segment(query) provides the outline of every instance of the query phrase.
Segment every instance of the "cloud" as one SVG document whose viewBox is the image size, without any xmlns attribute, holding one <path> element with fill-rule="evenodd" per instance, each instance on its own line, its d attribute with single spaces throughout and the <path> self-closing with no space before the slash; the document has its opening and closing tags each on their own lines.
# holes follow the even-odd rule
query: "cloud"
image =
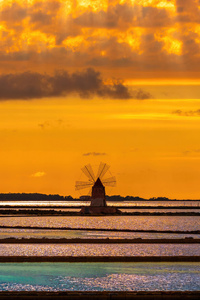
<svg viewBox="0 0 200 300">
<path fill-rule="evenodd" d="M 151 7 L 150 6 L 144 7 L 141 5 L 132 5 L 125 3 L 123 4 L 110 5 L 106 11 L 102 10 L 96 12 L 92 11 L 87 11 L 82 14 L 74 19 L 74 23 L 82 27 L 95 28 L 105 28 L 109 29 L 116 28 L 124 29 L 130 27 L 130 25 L 137 27 L 164 27 L 168 26 L 173 23 L 167 10 L 163 8 Z"/>
<path fill-rule="evenodd" d="M 200 58 L 199 54 L 200 48 L 200 36 L 199 29 L 200 19 L 199 0 L 151 1 L 124 1 L 120 4 L 117 0 L 109 1 L 75 1 L 51 0 L 29 1 L 1 0 L 1 15 L 0 26 L 1 30 L 0 49 L 1 70 L 15 72 L 15 70 L 38 70 L 51 72 L 60 66 L 64 69 L 78 70 L 76 68 L 97 67 L 106 73 L 108 69 L 122 78 L 137 72 L 148 71 L 154 72 L 183 71 L 199 71 Z M 107 92 L 116 98 L 116 92 L 105 90 L 99 93 L 107 98 Z"/>
<path fill-rule="evenodd" d="M 84 153 L 83 156 L 101 156 L 108 155 L 106 153 L 92 152 L 87 152 L 89 153 Z"/>
<path fill-rule="evenodd" d="M 125 4 L 122 5 L 118 4 L 114 6 L 110 5 L 106 11 L 102 10 L 95 12 L 91 11 L 87 11 L 82 14 L 74 19 L 74 22 L 78 25 L 82 27 L 106 28 L 110 29 L 118 27 L 125 27 L 130 26 L 131 22 L 133 21 L 134 13 L 134 9 L 132 6 Z"/>
<path fill-rule="evenodd" d="M 186 150 L 181 153 L 185 156 L 189 156 L 198 157 L 200 153 L 200 149 L 196 149 L 192 150 Z"/>
<path fill-rule="evenodd" d="M 152 99 L 153 97 L 150 93 L 145 91 L 141 89 L 137 89 L 139 90 L 135 90 L 133 93 L 133 96 L 134 98 L 139 100 Z"/>
<path fill-rule="evenodd" d="M 197 0 L 176 0 L 176 2 L 177 18 L 179 22 L 200 22 L 199 9 L 199 1 Z"/>
<path fill-rule="evenodd" d="M 59 119 L 52 122 L 51 120 L 51 122 L 49 121 L 44 121 L 43 123 L 39 123 L 38 125 L 42 130 L 52 127 L 57 127 L 57 128 L 62 126 L 64 122 L 62 119 Z"/>
<path fill-rule="evenodd" d="M 113 82 L 112 84 L 108 85 L 104 83 L 100 73 L 91 68 L 81 72 L 75 72 L 70 74 L 66 71 L 58 71 L 54 73 L 54 75 L 43 74 L 31 72 L 18 73 L 14 74 L 6 74 L 0 75 L 0 100 L 13 99 L 31 99 L 35 98 L 67 96 L 73 93 L 77 94 L 83 98 L 89 98 L 93 96 L 98 96 L 103 98 L 108 97 L 114 99 L 127 99 L 131 98 L 131 94 L 126 86 L 119 82 Z"/>
<path fill-rule="evenodd" d="M 44 129 L 50 126 L 49 122 L 46 121 L 43 123 L 38 124 L 38 126 L 42 129 Z"/>
<path fill-rule="evenodd" d="M 30 176 L 33 177 L 37 178 L 42 177 L 46 175 L 46 173 L 42 171 L 39 171 L 35 173 Z"/>
<path fill-rule="evenodd" d="M 171 113 L 178 115 L 179 116 L 189 116 L 187 117 L 194 116 L 200 116 L 200 109 L 196 110 L 191 111 L 193 110 L 188 111 L 176 110 Z"/>
</svg>

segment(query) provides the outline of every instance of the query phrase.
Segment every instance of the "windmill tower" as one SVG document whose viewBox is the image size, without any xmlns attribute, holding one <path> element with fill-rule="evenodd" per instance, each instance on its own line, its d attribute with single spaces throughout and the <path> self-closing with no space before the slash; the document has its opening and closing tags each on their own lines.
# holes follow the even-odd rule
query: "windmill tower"
<svg viewBox="0 0 200 300">
<path fill-rule="evenodd" d="M 107 213 L 116 213 L 117 209 L 114 207 L 108 207 L 106 201 L 106 197 L 105 186 L 115 187 L 116 183 L 116 178 L 113 176 L 105 178 L 105 176 L 108 171 L 110 167 L 106 164 L 104 163 L 100 163 L 96 176 L 95 175 L 92 168 L 90 164 L 89 164 L 85 166 L 81 169 L 88 179 L 88 181 L 77 181 L 75 184 L 75 190 L 80 190 L 88 188 L 92 188 L 91 195 L 91 202 L 90 207 L 83 207 L 81 210 L 82 213 L 92 213 L 96 214 Z"/>
<path fill-rule="evenodd" d="M 91 202 L 91 206 L 103 206 L 103 207 L 107 206 L 106 201 L 105 188 L 101 181 L 99 177 L 98 177 L 92 188 Z"/>
</svg>

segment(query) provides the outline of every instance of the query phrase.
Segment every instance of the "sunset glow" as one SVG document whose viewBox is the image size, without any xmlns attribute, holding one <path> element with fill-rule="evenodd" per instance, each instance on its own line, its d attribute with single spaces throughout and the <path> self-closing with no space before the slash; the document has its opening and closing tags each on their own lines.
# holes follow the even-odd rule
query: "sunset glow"
<svg viewBox="0 0 200 300">
<path fill-rule="evenodd" d="M 1 193 L 14 192 L 25 192 L 52 193 L 79 197 L 74 188 L 75 181 L 79 179 L 81 173 L 80 168 L 87 163 L 98 165 L 100 161 L 110 164 L 112 173 L 117 179 L 117 187 L 108 193 L 113 194 L 148 197 L 160 197 L 200 199 L 199 183 L 200 177 L 200 50 L 200 2 L 196 0 L 85 0 L 0 0 L 0 102 L 1 174 Z"/>
</svg>

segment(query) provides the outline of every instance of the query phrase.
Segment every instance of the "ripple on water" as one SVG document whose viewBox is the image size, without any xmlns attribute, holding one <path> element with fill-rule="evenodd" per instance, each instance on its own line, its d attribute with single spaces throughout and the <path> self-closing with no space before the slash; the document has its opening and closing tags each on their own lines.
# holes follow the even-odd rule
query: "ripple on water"
<svg viewBox="0 0 200 300">
<path fill-rule="evenodd" d="M 134 291 L 185 291 L 187 290 L 192 291 L 199 290 L 200 274 L 200 264 L 196 263 L 8 263 L 0 263 L 0 290 L 14 291 L 66 291 L 64 290 L 73 291 Z"/>
<path fill-rule="evenodd" d="M 182 230 L 187 231 L 196 230 L 200 230 L 200 216 L 127 216 L 103 216 L 93 217 L 75 216 L 71 217 L 67 216 L 55 216 L 31 217 L 28 216 L 24 217 L 6 217 L 0 218 L 0 226 L 25 226 L 58 227 L 86 228 L 120 229 L 145 230 Z"/>
<path fill-rule="evenodd" d="M 0 250 L 0 256 L 66 256 L 198 256 L 200 252 L 200 244 L 134 244 L 64 244 L 2 244 Z"/>
</svg>

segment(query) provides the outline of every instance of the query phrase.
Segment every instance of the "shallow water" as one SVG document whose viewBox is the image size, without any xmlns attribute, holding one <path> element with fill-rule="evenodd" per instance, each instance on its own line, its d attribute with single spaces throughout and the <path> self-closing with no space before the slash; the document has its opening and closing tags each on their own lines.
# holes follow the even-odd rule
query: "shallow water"
<svg viewBox="0 0 200 300">
<path fill-rule="evenodd" d="M 120 232 L 100 231 L 78 230 L 50 230 L 30 229 L 26 229 L 0 228 L 0 239 L 11 238 L 19 238 L 17 239 L 26 238 L 54 238 L 58 239 L 63 238 L 69 239 L 78 238 L 85 238 L 83 239 L 92 238 L 96 238 L 94 239 L 103 238 L 115 239 L 118 238 L 124 239 L 128 238 L 133 239 L 133 238 L 152 239 L 160 239 L 162 238 L 167 239 L 171 239 L 191 237 L 194 239 L 196 238 L 200 238 L 200 234 L 185 234 L 163 233 L 133 232 Z"/>
<path fill-rule="evenodd" d="M 23 217 L 10 217 L 0 217 L 0 226 L 4 225 L 15 226 L 31 226 L 54 227 L 61 227 L 82 228 L 86 228 L 121 229 L 144 230 L 181 230 L 185 231 L 200 230 L 200 216 L 127 216 L 100 216 L 96 217 L 86 216 L 39 216 L 31 217 L 27 216 Z"/>
<path fill-rule="evenodd" d="M 81 291 L 196 291 L 200 289 L 200 263 L 0 263 L 0 291 L 74 291 L 72 290 Z"/>
<path fill-rule="evenodd" d="M 198 256 L 200 252 L 200 244 L 1 244 L 0 251 L 0 256 Z"/>
</svg>

